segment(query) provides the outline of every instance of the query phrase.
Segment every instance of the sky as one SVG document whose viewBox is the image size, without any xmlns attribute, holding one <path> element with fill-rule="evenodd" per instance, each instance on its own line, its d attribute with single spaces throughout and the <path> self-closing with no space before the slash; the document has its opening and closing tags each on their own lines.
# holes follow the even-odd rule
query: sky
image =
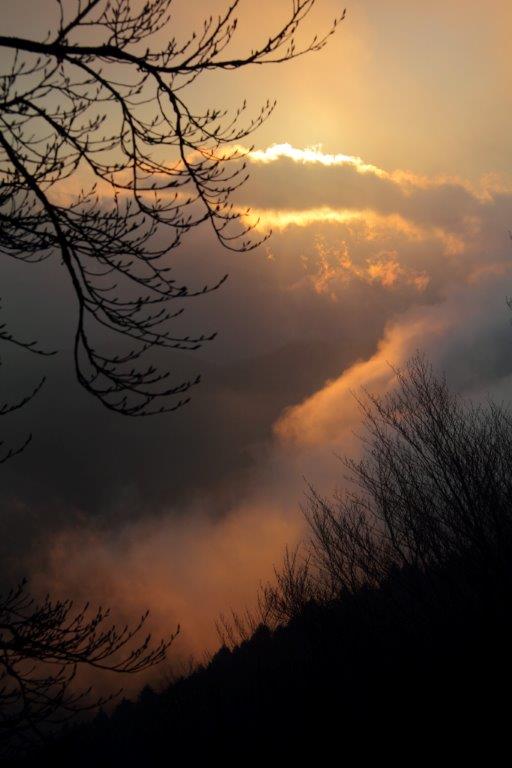
<svg viewBox="0 0 512 768">
<path fill-rule="evenodd" d="M 270 577 L 287 544 L 293 546 L 305 533 L 301 508 L 308 482 L 327 495 L 344 483 L 338 455 L 359 452 L 360 413 L 353 395 L 365 387 L 381 395 L 393 386 L 392 365 L 402 365 L 420 349 L 458 392 L 476 399 L 492 396 L 508 403 L 512 394 L 512 317 L 505 301 L 512 292 L 512 194 L 511 65 L 506 52 L 512 12 L 509 1 L 489 0 L 484 6 L 472 0 L 352 0 L 340 28 L 323 51 L 283 65 L 208 76 L 189 93 L 194 104 L 235 106 L 246 96 L 255 109 L 269 96 L 278 100 L 277 110 L 255 136 L 248 180 L 237 201 L 252 208 L 262 234 L 273 228 L 272 238 L 254 252 L 233 254 L 221 249 L 206 227 L 192 233 L 174 257 L 177 270 L 191 281 L 230 274 L 223 289 L 190 305 L 183 328 L 219 331 L 219 338 L 194 356 L 175 356 L 177 370 L 202 370 L 204 380 L 189 405 L 175 414 L 135 421 L 107 412 L 75 383 L 70 351 L 75 308 L 72 294 L 57 265 L 2 265 L 2 311 L 11 326 L 61 351 L 54 359 L 35 360 L 13 349 L 2 350 L 2 383 L 5 396 L 28 390 L 42 373 L 48 378 L 43 390 L 24 410 L 1 420 L 7 440 L 17 442 L 30 430 L 34 438 L 26 451 L 1 467 L 0 512 L 4 534 L 0 546 L 4 582 L 27 574 L 36 590 L 110 605 L 125 619 L 133 619 L 149 606 L 153 630 L 165 633 L 183 625 L 174 658 L 200 654 L 217 643 L 214 622 L 220 613 L 252 604 L 259 584 Z M 239 36 L 233 44 L 243 50 L 285 16 L 289 2 L 241 2 Z M 8 32 L 36 36 L 49 14 L 45 4 L 21 0 L 2 9 Z M 325 29 L 341 7 L 330 0 L 320 0 L 302 32 L 304 40 Z M 181 32 L 220 2 L 176 2 L 176 26 Z"/>
</svg>

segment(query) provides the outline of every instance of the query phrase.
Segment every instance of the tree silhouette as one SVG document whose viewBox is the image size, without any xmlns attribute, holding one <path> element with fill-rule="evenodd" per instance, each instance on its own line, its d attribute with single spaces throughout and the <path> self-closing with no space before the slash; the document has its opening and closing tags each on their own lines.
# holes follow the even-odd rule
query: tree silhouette
<svg viewBox="0 0 512 768">
<path fill-rule="evenodd" d="M 387 739 L 396 750 L 395 735 L 414 733 L 413 748 L 427 737 L 441 740 L 443 722 L 457 740 L 472 726 L 495 733 L 497 721 L 505 734 L 507 710 L 503 705 L 512 677 L 510 660 L 512 579 L 512 413 L 496 403 L 475 404 L 453 393 L 423 357 L 418 355 L 396 372 L 396 388 L 382 398 L 367 392 L 359 398 L 364 418 L 363 449 L 360 459 L 345 459 L 346 490 L 327 500 L 311 489 L 305 511 L 311 530 L 302 550 L 287 552 L 274 582 L 261 590 L 258 611 L 221 617 L 217 627 L 223 647 L 205 666 L 150 701 L 103 723 L 87 725 L 63 738 L 54 755 L 72 754 L 85 766 L 98 749 L 110 748 L 117 756 L 120 743 L 125 746 L 128 764 L 137 765 L 149 745 L 158 758 L 167 754 L 171 724 L 176 728 L 173 744 L 177 754 L 189 755 L 194 742 L 211 752 L 212 746 L 241 748 L 263 732 L 265 753 L 286 743 L 287 750 L 327 744 L 331 754 L 341 747 L 360 750 L 363 739 L 383 733 L 375 742 L 380 750 Z"/>
<path fill-rule="evenodd" d="M 512 411 L 490 400 L 484 405 L 469 402 L 451 391 L 444 376 L 438 376 L 424 356 L 418 353 L 401 369 L 394 369 L 397 384 L 391 393 L 381 398 L 365 390 L 356 397 L 362 412 L 362 457 L 341 457 L 344 470 L 344 489 L 328 499 L 310 485 L 303 510 L 310 534 L 293 550 L 287 550 L 273 580 L 260 587 L 256 610 L 220 616 L 216 626 L 221 643 L 231 649 L 248 639 L 261 623 L 275 629 L 302 615 L 310 604 L 327 606 L 367 590 L 383 590 L 401 574 L 414 592 L 415 573 L 422 584 L 427 580 L 443 582 L 433 601 L 445 600 L 453 613 L 461 594 L 483 592 L 502 595 L 493 608 L 506 613 L 512 588 L 511 554 L 512 550 Z"/>
<path fill-rule="evenodd" d="M 176 409 L 185 403 L 196 379 L 170 385 L 168 371 L 159 369 L 147 358 L 155 348 L 193 350 L 214 336 L 176 336 L 170 329 L 171 321 L 183 312 L 182 301 L 217 289 L 225 279 L 198 289 L 179 284 L 172 276 L 169 255 L 193 228 L 208 222 L 219 242 L 228 249 L 246 251 L 260 244 L 231 198 L 247 177 L 243 142 L 271 113 L 275 105 L 268 101 L 255 117 L 242 124 L 246 102 L 232 115 L 217 108 L 196 112 L 185 99 L 187 89 L 205 72 L 237 70 L 246 66 L 283 62 L 322 48 L 345 14 L 336 19 L 326 34 L 299 48 L 294 37 L 317 0 L 293 0 L 288 20 L 263 45 L 238 58 L 227 52 L 236 30 L 239 0 L 234 0 L 218 18 L 211 17 L 186 40 L 172 37 L 172 0 L 149 0 L 144 4 L 127 0 L 57 0 L 59 19 L 53 31 L 37 40 L 0 34 L 0 47 L 10 63 L 0 78 L 0 253 L 31 264 L 57 255 L 70 280 L 78 303 L 74 355 L 78 381 L 109 409 L 135 417 Z M 146 615 L 133 628 L 110 625 L 108 609 L 76 608 L 69 600 L 33 599 L 23 582 L 0 599 L 0 736 L 19 743 L 77 712 L 106 702 L 105 698 L 93 700 L 73 683 L 80 665 L 121 673 L 135 673 L 161 662 L 175 635 L 152 647 L 149 636 L 139 641 Z M 53 354 L 15 336 L 1 323 L 0 338 L 39 354 Z M 31 437 L 14 449 L 1 444 L 0 464 L 22 451 Z M 13 405 L 0 406 L 0 416 L 23 406 L 40 388 L 42 381 L 29 395 Z M 154 39 L 167 35 L 167 43 L 160 49 Z"/>
<path fill-rule="evenodd" d="M 151 635 L 139 639 L 148 614 L 143 615 L 137 625 L 118 628 L 109 622 L 110 610 L 100 608 L 92 613 L 87 605 L 77 609 L 70 600 L 52 601 L 48 595 L 39 603 L 25 591 L 27 583 L 23 582 L 0 599 L 0 739 L 7 751 L 20 748 L 41 737 L 49 726 L 62 723 L 79 712 L 96 708 L 110 701 L 117 693 L 95 698 L 90 696 L 91 688 L 82 690 L 74 682 L 78 668 L 85 666 L 104 671 L 128 674 L 140 672 L 163 661 L 177 633 L 151 647 Z"/>
<path fill-rule="evenodd" d="M 0 35 L 0 48 L 10 56 L 10 69 L 0 77 L 0 251 L 25 262 L 40 261 L 57 252 L 71 281 L 79 308 L 73 353 L 79 382 L 111 410 L 136 416 L 170 410 L 182 406 L 197 378 L 171 385 L 168 371 L 156 367 L 147 356 L 153 348 L 193 350 L 214 336 L 182 336 L 173 334 L 169 322 L 183 312 L 182 300 L 215 290 L 224 280 L 195 289 L 180 284 L 172 275 L 169 256 L 191 229 L 208 221 L 219 242 L 228 249 L 246 251 L 260 243 L 250 237 L 251 228 L 231 197 L 246 178 L 246 151 L 240 145 L 271 113 L 275 105 L 268 101 L 256 116 L 241 124 L 246 102 L 232 115 L 215 107 L 196 112 L 186 100 L 187 89 L 206 72 L 236 70 L 247 66 L 284 62 L 322 48 L 345 14 L 336 19 L 326 34 L 299 48 L 295 35 L 317 0 L 293 0 L 287 22 L 262 44 L 241 56 L 231 57 L 228 51 L 237 27 L 238 0 L 232 1 L 222 16 L 208 18 L 188 39 L 178 40 L 172 33 L 172 0 L 149 0 L 144 5 L 128 0 L 56 0 L 61 15 L 55 29 L 39 40 Z M 70 182 L 83 191 L 70 198 Z M 155 39 L 166 36 L 167 42 L 160 49 Z M 100 331 L 110 337 L 110 348 L 101 338 Z"/>
<path fill-rule="evenodd" d="M 83 767 L 101 756 L 132 765 L 165 763 L 171 744 L 174 757 L 204 760 L 216 750 L 237 755 L 249 744 L 260 745 L 266 756 L 285 748 L 288 755 L 326 746 L 326 755 L 358 753 L 369 740 L 380 754 L 387 743 L 394 754 L 407 743 L 413 751 L 430 740 L 442 749 L 451 738 L 457 750 L 475 729 L 486 745 L 508 732 L 507 694 L 512 680 L 510 656 L 512 587 L 512 413 L 505 407 L 488 402 L 480 406 L 455 395 L 420 355 L 396 372 L 396 388 L 385 396 L 362 395 L 360 401 L 366 426 L 360 458 L 346 459 L 347 489 L 328 500 L 311 490 L 305 510 L 311 529 L 302 550 L 287 552 L 275 582 L 262 590 L 258 611 L 221 617 L 217 628 L 224 647 L 203 664 L 159 693 L 149 693 L 133 704 L 124 703 L 111 715 L 78 725 L 60 735 L 43 752 L 31 756 L 33 765 L 41 755 L 54 765 L 65 759 Z"/>
<path fill-rule="evenodd" d="M 512 546 L 512 415 L 509 409 L 490 401 L 485 406 L 465 401 L 450 390 L 444 377 L 438 377 L 424 357 L 418 353 L 402 370 L 396 369 L 396 389 L 382 398 L 365 391 L 358 399 L 363 415 L 363 453 L 361 459 L 344 458 L 346 488 L 329 500 L 311 488 L 304 512 L 311 532 L 300 553 L 287 554 L 275 585 L 267 585 L 261 597 L 261 616 L 274 625 L 300 614 L 310 600 L 325 604 L 364 589 L 380 589 L 401 572 L 426 574 L 435 580 L 443 573 L 444 583 L 441 591 L 449 602 L 454 599 L 449 587 L 448 574 L 458 580 L 457 591 L 474 591 L 486 584 L 499 584 L 506 596 L 512 587 L 510 561 Z"/>
</svg>

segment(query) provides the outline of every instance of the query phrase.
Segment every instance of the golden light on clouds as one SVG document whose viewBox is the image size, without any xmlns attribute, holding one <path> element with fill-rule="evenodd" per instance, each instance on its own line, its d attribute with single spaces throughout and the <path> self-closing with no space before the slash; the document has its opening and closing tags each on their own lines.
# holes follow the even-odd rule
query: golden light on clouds
<svg viewBox="0 0 512 768">
<path fill-rule="evenodd" d="M 321 144 L 300 148 L 287 143 L 273 144 L 264 149 L 254 149 L 248 152 L 246 148 L 236 145 L 233 150 L 247 156 L 253 164 L 270 164 L 282 160 L 290 160 L 297 164 L 310 165 L 319 165 L 325 167 L 350 167 L 360 174 L 369 174 L 381 179 L 389 181 L 399 186 L 405 194 L 411 193 L 412 189 L 429 189 L 452 184 L 463 188 L 479 199 L 489 200 L 493 193 L 511 192 L 512 188 L 512 179 L 504 173 L 487 173 L 482 175 L 477 183 L 453 174 L 439 173 L 430 176 L 405 169 L 386 170 L 372 163 L 366 162 L 362 157 L 340 153 L 325 153 Z"/>
<path fill-rule="evenodd" d="M 248 153 L 250 180 L 240 191 L 236 209 L 260 235 L 273 229 L 275 235 L 268 245 L 271 261 L 258 249 L 241 262 L 236 255 L 229 266 L 244 299 L 236 304 L 236 328 L 245 323 L 240 339 L 251 324 L 268 337 L 266 350 L 283 344 L 285 358 L 290 335 L 275 341 L 275 328 L 293 326 L 293 341 L 305 339 L 307 349 L 319 339 L 336 340 L 319 353 L 334 358 L 334 369 L 306 389 L 291 388 L 278 406 L 266 409 L 264 378 L 245 392 L 239 381 L 224 393 L 226 426 L 248 422 L 248 411 L 266 430 L 262 452 L 262 431 L 250 433 L 251 444 L 239 442 L 258 483 L 239 479 L 234 493 L 229 482 L 220 520 L 209 519 L 212 498 L 206 490 L 192 508 L 164 511 L 161 519 L 127 525 L 121 535 L 110 537 L 97 530 L 66 530 L 51 539 L 46 569 L 35 577 L 39 587 L 82 599 L 87 575 L 87 591 L 99 602 L 114 601 L 121 616 L 130 618 L 140 605 L 152 608 L 151 628 L 160 634 L 180 620 L 185 627 L 176 654 L 216 647 L 217 639 L 213 621 L 220 612 L 253 604 L 258 583 L 272 577 L 272 564 L 279 562 L 284 545 L 296 543 L 304 529 L 298 508 L 304 489 L 303 477 L 327 491 L 340 480 L 335 455 L 357 452 L 361 416 L 353 394 L 364 388 L 381 395 L 394 386 L 391 365 L 401 365 L 420 348 L 441 365 L 455 357 L 449 339 L 472 354 L 488 314 L 505 315 L 506 284 L 511 284 L 510 245 L 507 233 L 510 189 L 503 177 L 488 176 L 478 185 L 455 177 L 423 176 L 404 170 L 387 171 L 354 155 L 324 152 L 319 145 L 301 148 L 282 142 Z M 213 265 L 220 252 L 206 239 L 196 241 L 189 253 L 207 252 Z M 479 346 L 487 356 L 493 348 L 483 333 Z M 98 192 L 107 206 L 107 189 L 99 186 Z M 267 378 L 270 363 L 256 366 Z M 479 322 L 474 322 L 475 302 L 480 302 Z M 297 370 L 290 368 L 285 377 L 298 379 Z M 300 366 L 307 369 L 312 362 L 305 356 Z M 462 286 L 466 292 L 461 298 L 453 292 Z M 267 313 L 273 327 L 264 329 Z M 222 454 L 219 442 L 210 450 Z M 181 190 L 176 199 L 187 198 Z"/>
<path fill-rule="evenodd" d="M 345 241 L 335 248 L 328 246 L 322 238 L 318 238 L 315 243 L 315 254 L 310 257 L 304 256 L 305 268 L 317 293 L 327 295 L 333 300 L 338 300 L 340 296 L 338 289 L 341 284 L 348 284 L 352 278 L 356 278 L 365 283 L 378 283 L 385 288 L 393 288 L 405 285 L 413 286 L 417 291 L 422 292 L 428 287 L 430 279 L 427 273 L 408 268 L 401 264 L 396 251 L 382 251 L 372 257 L 367 258 L 362 264 L 358 263 L 351 257 L 348 245 Z"/>
<path fill-rule="evenodd" d="M 444 255 L 454 255 L 465 252 L 464 240 L 438 226 L 432 227 L 423 227 L 405 218 L 399 214 L 383 214 L 371 209 L 356 210 L 352 209 L 338 209 L 327 206 L 300 210 L 268 209 L 251 209 L 250 214 L 244 214 L 246 221 L 258 231 L 265 233 L 269 230 L 281 232 L 291 227 L 308 227 L 318 224 L 326 224 L 343 225 L 357 229 L 359 235 L 368 240 L 375 240 L 387 233 L 395 233 L 411 241 L 418 242 L 434 240 L 442 243 Z"/>
<path fill-rule="evenodd" d="M 249 154 L 250 161 L 262 163 L 271 163 L 283 158 L 290 159 L 298 163 L 315 163 L 326 166 L 337 166 L 348 165 L 353 167 L 360 173 L 372 173 L 378 176 L 387 177 L 386 172 L 376 166 L 366 163 L 359 157 L 339 153 L 335 154 L 323 153 L 321 144 L 301 149 L 295 147 L 288 143 L 274 144 L 263 150 L 252 150 Z"/>
<path fill-rule="evenodd" d="M 362 389 L 366 387 L 372 394 L 381 395 L 393 388 L 395 377 L 391 365 L 401 365 L 413 353 L 424 338 L 440 337 L 446 329 L 447 321 L 445 317 L 434 320 L 430 315 L 420 315 L 409 318 L 408 322 L 398 323 L 388 329 L 375 354 L 366 360 L 358 362 L 341 373 L 337 379 L 330 381 L 303 402 L 286 410 L 274 426 L 275 435 L 283 444 L 291 446 L 326 446 L 336 443 L 341 444 L 349 442 L 352 430 L 360 424 L 361 416 L 355 396 L 361 396 Z"/>
<path fill-rule="evenodd" d="M 254 605 L 258 583 L 271 577 L 286 544 L 293 546 L 305 532 L 299 508 L 307 481 L 326 494 L 345 480 L 334 456 L 357 453 L 362 418 L 355 398 L 364 387 L 380 396 L 393 388 L 393 369 L 421 349 L 460 391 L 489 393 L 498 385 L 505 401 L 512 393 L 512 330 L 505 298 L 512 293 L 512 188 L 511 73 L 508 34 L 512 20 L 512 0 L 488 0 L 483 9 L 477 0 L 388 1 L 356 0 L 339 35 L 316 57 L 300 58 L 288 67 L 252 67 L 225 80 L 211 71 L 190 102 L 194 115 L 202 103 L 234 113 L 247 97 L 249 122 L 267 98 L 279 102 L 271 118 L 253 136 L 216 149 L 163 146 L 157 155 L 166 172 L 218 161 L 226 174 L 246 164 L 228 210 L 252 228 L 253 243 L 274 232 L 266 245 L 244 254 L 223 250 L 209 224 L 184 234 L 181 248 L 162 258 L 162 266 L 191 290 L 230 274 L 224 288 L 187 303 L 187 316 L 171 321 L 177 337 L 196 330 L 220 334 L 214 343 L 182 365 L 204 375 L 204 383 L 183 413 L 133 432 L 71 400 L 68 380 L 57 369 L 56 401 L 43 391 L 32 407 L 45 428 L 26 454 L 37 457 L 18 483 L 20 500 L 33 515 L 35 531 L 48 513 L 50 524 L 41 545 L 41 564 L 32 567 L 33 583 L 43 592 L 112 605 L 122 621 L 130 621 L 146 607 L 151 609 L 150 627 L 159 636 L 183 625 L 176 656 L 218 645 L 214 622 L 219 613 Z M 141 183 L 157 189 L 136 190 L 143 203 L 179 204 L 201 219 L 202 203 L 194 185 L 164 188 L 170 177 L 149 167 Z M 112 188 L 83 164 L 48 195 L 65 209 L 95 182 L 101 211 L 112 207 Z M 240 24 L 241 44 L 250 46 L 260 25 L 277 22 L 290 0 L 244 0 L 245 25 Z M 65 336 L 68 299 L 45 306 L 52 289 L 40 282 L 27 295 Z M 188 27 L 225 0 L 177 0 L 177 30 Z M 14 10 L 27 34 L 46 1 L 21 0 L 34 14 Z M 117 174 L 122 205 L 133 197 L 131 173 Z M 163 227 L 154 234 L 155 248 L 173 240 L 174 230 Z M 79 435 L 80 461 L 70 458 L 65 446 Z M 172 377 L 179 374 L 180 354 L 165 356 Z M 337 0 L 325 0 L 324 6 L 338 12 Z M 53 467 L 69 467 L 58 479 Z M 259 149 L 241 145 L 254 139 Z M 63 429 L 55 430 L 55 412 Z"/>
</svg>

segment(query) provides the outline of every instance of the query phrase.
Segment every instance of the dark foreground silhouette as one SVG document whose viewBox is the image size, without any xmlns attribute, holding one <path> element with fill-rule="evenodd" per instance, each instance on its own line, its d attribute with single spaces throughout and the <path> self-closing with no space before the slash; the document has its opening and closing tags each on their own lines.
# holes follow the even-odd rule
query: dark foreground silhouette
<svg viewBox="0 0 512 768">
<path fill-rule="evenodd" d="M 209 752 L 232 758 L 257 750 L 296 752 L 303 748 L 345 748 L 357 746 L 362 754 L 379 745 L 386 731 L 389 739 L 401 743 L 439 740 L 441 732 L 470 743 L 486 729 L 505 730 L 508 705 L 499 701 L 510 689 L 510 621 L 500 610 L 495 612 L 497 599 L 510 601 L 511 594 L 490 583 L 459 599 L 456 583 L 465 571 L 462 562 L 445 576 L 451 581 L 448 592 L 441 574 L 435 584 L 410 571 L 399 574 L 380 590 L 363 591 L 357 596 L 329 606 L 311 605 L 287 627 L 273 631 L 261 626 L 250 639 L 232 652 L 222 648 L 207 667 L 178 682 L 159 695 L 146 688 L 136 703 L 122 702 L 112 716 L 100 715 L 93 722 L 70 730 L 40 754 L 31 757 L 30 764 L 106 765 L 164 765 L 172 757 L 204 758 Z M 436 603 L 438 589 L 455 601 Z M 415 605 L 415 594 L 421 595 L 421 604 Z"/>
<path fill-rule="evenodd" d="M 302 553 L 288 554 L 275 584 L 262 590 L 259 615 L 224 623 L 225 645 L 208 664 L 159 693 L 146 688 L 135 703 L 123 701 L 109 717 L 102 712 L 92 721 L 64 731 L 28 761 L 35 765 L 169 765 L 177 760 L 221 759 L 229 764 L 245 763 L 257 754 L 272 763 L 278 754 L 296 755 L 313 749 L 317 764 L 328 764 L 318 756 L 329 749 L 332 762 L 340 762 L 356 749 L 359 761 L 371 754 L 393 753 L 396 761 L 417 765 L 434 744 L 446 759 L 446 739 L 462 751 L 485 741 L 488 759 L 495 743 L 506 740 L 511 677 L 512 529 L 512 421 L 507 411 L 492 405 L 482 408 L 462 404 L 418 357 L 399 378 L 395 396 L 364 401 L 367 431 L 366 453 L 360 462 L 346 461 L 355 489 L 328 502 L 312 492 L 306 512 L 312 534 Z"/>
</svg>

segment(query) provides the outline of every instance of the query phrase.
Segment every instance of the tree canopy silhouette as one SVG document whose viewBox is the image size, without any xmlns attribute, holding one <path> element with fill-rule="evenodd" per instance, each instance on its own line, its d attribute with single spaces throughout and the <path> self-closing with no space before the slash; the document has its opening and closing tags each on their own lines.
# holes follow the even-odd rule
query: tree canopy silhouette
<svg viewBox="0 0 512 768">
<path fill-rule="evenodd" d="M 9 70 L 0 77 L 0 252 L 26 262 L 41 261 L 57 251 L 72 283 L 78 306 L 74 351 L 78 381 L 111 410 L 135 416 L 175 409 L 188 400 L 188 391 L 200 378 L 171 384 L 169 374 L 147 359 L 152 348 L 193 350 L 214 336 L 182 336 L 172 333 L 170 321 L 183 312 L 182 300 L 217 289 L 223 281 L 192 289 L 173 278 L 168 255 L 192 228 L 208 221 L 221 245 L 232 250 L 247 250 L 259 244 L 231 196 L 247 177 L 244 157 L 248 152 L 239 145 L 271 114 L 275 103 L 267 102 L 256 116 L 242 123 L 246 102 L 232 115 L 216 107 L 198 111 L 187 102 L 188 88 L 207 72 L 236 70 L 251 65 L 281 63 L 322 48 L 344 14 L 337 18 L 327 33 L 300 47 L 295 36 L 317 0 L 293 0 L 287 21 L 260 46 L 233 57 L 229 51 L 237 26 L 238 0 L 229 3 L 223 15 L 209 17 L 188 39 L 179 40 L 172 32 L 173 0 L 149 0 L 143 4 L 129 0 L 57 0 L 60 17 L 55 29 L 39 40 L 0 34 L 0 49 L 11 58 Z M 99 331 L 111 335 L 110 347 L 99 340 Z M 78 195 L 70 195 L 70 182 L 83 190 Z M 1 337 L 14 340 L 4 329 Z"/>
</svg>

